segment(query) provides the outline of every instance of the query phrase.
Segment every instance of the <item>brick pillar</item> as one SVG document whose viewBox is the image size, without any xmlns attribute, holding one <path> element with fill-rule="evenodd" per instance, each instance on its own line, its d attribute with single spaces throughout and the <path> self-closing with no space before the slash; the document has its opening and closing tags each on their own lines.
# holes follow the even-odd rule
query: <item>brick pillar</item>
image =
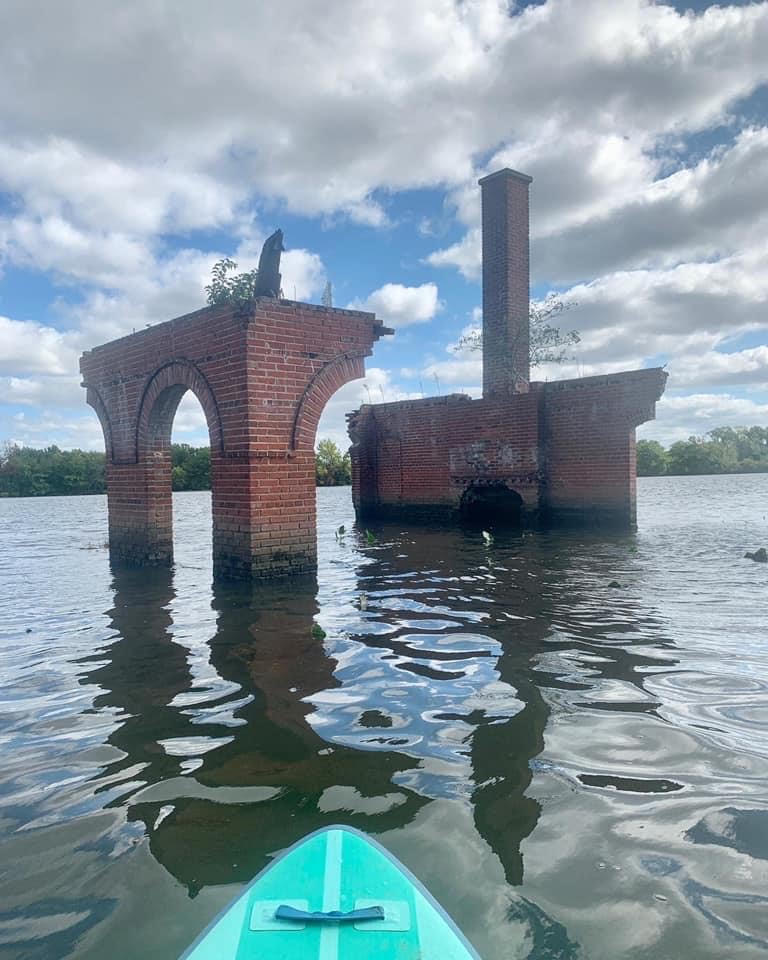
<svg viewBox="0 0 768 960">
<path fill-rule="evenodd" d="M 123 464 L 107 463 L 106 470 L 110 551 L 110 558 L 113 563 L 136 565 L 171 563 L 173 556 L 171 468 L 170 453 L 157 452 L 144 462 Z"/>
<path fill-rule="evenodd" d="M 253 453 L 240 456 L 219 456 L 212 459 L 213 563 L 216 578 L 259 579 L 313 571 L 316 566 L 316 515 L 314 450 L 291 453 Z"/>
<path fill-rule="evenodd" d="M 483 339 L 483 395 L 486 399 L 527 391 L 530 374 L 529 347 L 529 207 L 528 188 L 533 178 L 506 168 L 481 179 L 482 225 Z"/>
</svg>

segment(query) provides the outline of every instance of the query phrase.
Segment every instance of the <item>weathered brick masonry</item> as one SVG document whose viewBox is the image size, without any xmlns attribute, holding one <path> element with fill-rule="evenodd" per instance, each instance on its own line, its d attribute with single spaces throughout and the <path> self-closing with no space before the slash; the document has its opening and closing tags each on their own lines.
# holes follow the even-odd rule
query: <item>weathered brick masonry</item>
<svg viewBox="0 0 768 960">
<path fill-rule="evenodd" d="M 172 559 L 172 511 L 170 446 L 173 417 L 183 394 L 192 389 L 202 405 L 208 425 L 211 448 L 214 570 L 217 576 L 245 578 L 275 576 L 314 569 L 316 561 L 314 440 L 318 421 L 327 400 L 342 384 L 364 375 L 364 358 L 371 353 L 373 343 L 386 331 L 372 314 L 260 297 L 246 313 L 227 308 L 205 309 L 149 328 L 91 350 L 79 361 L 89 404 L 97 411 L 105 435 L 111 561 L 138 564 L 168 564 Z"/>
<path fill-rule="evenodd" d="M 353 496 L 359 517 L 408 520 L 457 519 L 465 495 L 481 487 L 503 486 L 521 496 L 524 521 L 632 527 L 635 520 L 635 426 L 653 416 L 654 403 L 663 389 L 665 372 L 654 369 L 581 379 L 531 384 L 528 393 L 488 400 L 473 400 L 463 395 L 364 406 L 349 417 L 353 468 Z"/>
<path fill-rule="evenodd" d="M 655 416 L 655 403 L 663 392 L 667 373 L 657 368 L 555 382 L 529 382 L 529 344 L 528 187 L 531 177 L 504 169 L 481 180 L 483 239 L 483 400 L 460 395 L 364 406 L 348 418 L 352 442 L 353 498 L 359 518 L 424 519 L 456 519 L 470 500 L 504 492 L 518 507 L 522 522 L 603 525 L 630 529 L 635 523 L 635 426 Z"/>
</svg>

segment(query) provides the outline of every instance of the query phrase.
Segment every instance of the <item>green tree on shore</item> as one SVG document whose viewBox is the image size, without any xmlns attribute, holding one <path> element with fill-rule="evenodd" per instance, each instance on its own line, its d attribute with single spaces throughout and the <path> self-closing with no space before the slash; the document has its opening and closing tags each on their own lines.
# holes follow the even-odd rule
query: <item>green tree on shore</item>
<svg viewBox="0 0 768 960">
<path fill-rule="evenodd" d="M 64 451 L 55 446 L 40 449 L 7 445 L 0 453 L 0 497 L 22 497 L 56 495 L 95 494 L 106 492 L 104 453 L 76 450 Z M 206 447 L 193 447 L 187 444 L 172 444 L 172 486 L 175 491 L 207 490 L 211 488 L 210 465 L 210 450 Z M 351 480 L 351 467 L 349 454 L 343 454 L 332 440 L 322 440 L 318 445 L 316 457 L 316 483 L 321 486 L 350 484 Z"/>
<path fill-rule="evenodd" d="M 719 474 L 757 472 L 768 472 L 768 427 L 731 428 L 722 426 L 703 435 L 676 442 L 667 450 L 657 441 L 641 440 L 637 441 L 637 471 L 640 476 Z M 95 494 L 105 492 L 104 453 L 78 450 L 62 450 L 55 445 L 40 449 L 7 445 L 0 453 L 0 497 L 21 497 L 55 495 Z M 184 444 L 172 444 L 172 488 L 177 491 L 210 489 L 210 452 L 208 448 L 197 448 Z M 316 456 L 316 483 L 321 486 L 349 484 L 352 480 L 349 453 L 343 454 L 335 442 L 326 438 L 318 444 Z"/>
<path fill-rule="evenodd" d="M 42 449 L 28 448 L 9 445 L 0 454 L 0 496 L 27 496 L 68 495 L 90 493 L 103 493 L 105 489 L 104 466 L 104 454 L 77 450 L 62 451 L 55 445 Z"/>
<path fill-rule="evenodd" d="M 337 444 L 328 438 L 319 442 L 316 454 L 316 481 L 318 486 L 326 486 L 345 485 L 351 483 L 351 465 L 349 453 L 342 454 Z"/>
<path fill-rule="evenodd" d="M 714 429 L 703 436 L 692 436 L 683 441 L 676 441 L 667 451 L 656 441 L 641 440 L 637 441 L 637 471 L 639 476 L 729 474 L 733 473 L 768 472 L 768 427 L 739 428 L 723 427 Z"/>
<path fill-rule="evenodd" d="M 667 472 L 672 475 L 686 475 L 731 473 L 737 470 L 738 462 L 735 452 L 729 445 L 720 444 L 702 437 L 691 437 L 687 440 L 674 443 L 667 452 Z"/>
<path fill-rule="evenodd" d="M 211 489 L 210 458 L 210 451 L 208 447 L 199 448 L 190 446 L 186 444 L 172 444 L 172 486 L 174 490 L 183 491 L 206 490 Z"/>
<path fill-rule="evenodd" d="M 667 473 L 667 453 L 663 446 L 656 441 L 639 440 L 637 444 L 637 476 L 658 476 Z"/>
</svg>

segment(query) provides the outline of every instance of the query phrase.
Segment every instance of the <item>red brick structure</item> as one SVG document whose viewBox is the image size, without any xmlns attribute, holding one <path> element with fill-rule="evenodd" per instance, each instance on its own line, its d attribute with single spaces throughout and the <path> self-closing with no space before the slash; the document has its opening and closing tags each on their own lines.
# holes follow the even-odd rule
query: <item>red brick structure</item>
<svg viewBox="0 0 768 960">
<path fill-rule="evenodd" d="M 105 436 L 111 561 L 135 564 L 168 564 L 172 561 L 171 432 L 174 415 L 183 394 L 191 389 L 201 403 L 208 425 L 211 453 L 214 571 L 218 577 L 259 578 L 312 570 L 316 564 L 314 441 L 317 425 L 326 402 L 341 385 L 364 375 L 364 359 L 385 330 L 372 314 L 260 297 L 245 312 L 228 308 L 206 309 L 151 327 L 86 352 L 79 361 L 88 402 L 99 416 Z"/>
<path fill-rule="evenodd" d="M 483 308 L 483 396 L 488 399 L 527 391 L 530 377 L 529 342 L 529 209 L 528 187 L 533 178 L 510 170 L 502 170 L 481 179 Z"/>
<path fill-rule="evenodd" d="M 660 367 L 595 377 L 548 382 L 529 382 L 529 289 L 528 186 L 532 178 L 507 169 L 482 178 L 483 278 L 483 399 L 475 400 L 460 394 L 434 398 L 364 406 L 348 418 L 352 443 L 353 497 L 358 518 L 454 519 L 463 514 L 487 521 L 504 518 L 517 522 L 567 523 L 632 528 L 636 521 L 635 498 L 636 469 L 635 426 L 652 418 L 667 377 Z"/>
</svg>

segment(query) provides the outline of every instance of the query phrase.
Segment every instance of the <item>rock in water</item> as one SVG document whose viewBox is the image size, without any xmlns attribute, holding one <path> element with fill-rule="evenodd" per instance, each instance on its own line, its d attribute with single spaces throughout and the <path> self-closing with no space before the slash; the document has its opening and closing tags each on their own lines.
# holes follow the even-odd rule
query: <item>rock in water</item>
<svg viewBox="0 0 768 960">
<path fill-rule="evenodd" d="M 768 553 L 765 548 L 760 548 L 753 552 L 746 552 L 744 557 L 751 560 L 764 563 L 768 562 Z"/>
</svg>

